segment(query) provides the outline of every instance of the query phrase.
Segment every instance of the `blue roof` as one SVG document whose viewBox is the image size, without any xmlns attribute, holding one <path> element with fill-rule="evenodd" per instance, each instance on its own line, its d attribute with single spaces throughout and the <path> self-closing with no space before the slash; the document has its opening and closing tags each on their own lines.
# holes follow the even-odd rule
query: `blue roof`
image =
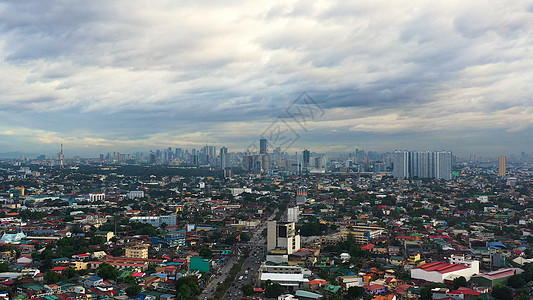
<svg viewBox="0 0 533 300">
<path fill-rule="evenodd" d="M 141 293 L 135 296 L 137 297 L 134 298 L 138 299 L 143 300 L 148 296 L 146 294 L 142 293 Z"/>
<path fill-rule="evenodd" d="M 103 278 L 97 276 L 93 276 L 89 278 L 86 280 L 95 281 L 103 280 Z"/>
<path fill-rule="evenodd" d="M 51 260 L 55 262 L 59 261 L 68 260 L 70 259 L 67 257 L 62 257 L 60 258 L 55 258 Z"/>
<path fill-rule="evenodd" d="M 507 249 L 507 247 L 503 244 L 499 242 L 491 242 L 487 244 L 487 247 L 489 247 L 497 249 Z"/>
</svg>

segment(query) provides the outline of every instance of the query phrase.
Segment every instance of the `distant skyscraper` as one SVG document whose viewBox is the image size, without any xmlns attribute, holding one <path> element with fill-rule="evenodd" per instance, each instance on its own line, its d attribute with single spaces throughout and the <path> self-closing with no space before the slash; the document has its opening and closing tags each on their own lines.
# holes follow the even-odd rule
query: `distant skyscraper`
<svg viewBox="0 0 533 300">
<path fill-rule="evenodd" d="M 409 164 L 408 166 L 409 158 L 409 153 L 406 151 L 395 151 L 393 154 L 393 158 L 392 160 L 394 168 L 393 171 L 393 176 L 396 178 L 408 178 L 409 176 Z"/>
<path fill-rule="evenodd" d="M 393 174 L 395 178 L 411 178 L 415 177 L 420 178 L 433 178 L 449 180 L 453 177 L 451 176 L 452 166 L 452 151 L 446 151 L 421 152 L 417 151 L 395 151 L 393 154 Z"/>
<path fill-rule="evenodd" d="M 303 168 L 305 169 L 309 168 L 310 158 L 310 151 L 306 149 L 303 152 Z"/>
<path fill-rule="evenodd" d="M 434 177 L 438 179 L 451 180 L 452 178 L 452 152 L 450 151 L 437 151 L 439 152 L 435 152 L 436 156 L 435 169 L 435 173 Z"/>
<path fill-rule="evenodd" d="M 250 172 L 259 174 L 267 171 L 270 170 L 270 156 L 267 154 L 245 154 L 242 159 L 242 168 L 245 170 Z"/>
<path fill-rule="evenodd" d="M 229 163 L 228 150 L 226 147 L 221 147 L 220 150 L 220 165 L 221 169 L 225 169 L 228 168 Z"/>
<path fill-rule="evenodd" d="M 279 163 L 281 160 L 282 156 L 281 147 L 276 147 L 276 149 L 274 151 L 274 160 Z"/>
<path fill-rule="evenodd" d="M 60 147 L 60 151 L 57 155 L 57 160 L 60 167 L 63 167 L 65 163 L 64 161 L 63 146 L 62 142 L 61 141 Z"/>
<path fill-rule="evenodd" d="M 244 154 L 242 161 L 242 167 L 244 170 L 259 174 L 267 171 L 271 169 L 271 165 L 270 156 L 267 151 L 267 139 L 260 139 L 260 147 L 259 154 L 248 152 Z"/>
<path fill-rule="evenodd" d="M 260 139 L 260 154 L 267 154 L 267 140 L 265 139 Z"/>
<path fill-rule="evenodd" d="M 502 176 L 506 176 L 506 156 L 503 155 L 499 157 L 498 162 L 498 175 L 504 177 Z"/>
</svg>

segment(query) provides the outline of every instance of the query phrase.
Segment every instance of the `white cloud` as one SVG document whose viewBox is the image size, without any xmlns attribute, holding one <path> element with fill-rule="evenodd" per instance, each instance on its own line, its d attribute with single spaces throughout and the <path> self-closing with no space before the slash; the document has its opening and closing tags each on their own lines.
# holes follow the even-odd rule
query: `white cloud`
<svg viewBox="0 0 533 300">
<path fill-rule="evenodd" d="M 212 143 L 229 143 L 236 149 L 256 138 L 265 124 L 284 114 L 284 109 L 302 90 L 321 97 L 316 99 L 327 111 L 326 116 L 311 126 L 313 137 L 328 136 L 332 132 L 351 134 L 370 132 L 397 134 L 409 132 L 452 132 L 460 137 L 461 132 L 491 129 L 495 132 L 522 132 L 531 126 L 532 101 L 530 88 L 533 14 L 527 1 L 500 2 L 357 1 L 249 1 L 201 2 L 181 1 L 166 3 L 135 1 L 112 2 L 98 1 L 83 4 L 66 2 L 22 4 L 16 1 L 0 4 L 0 77 L 0 116 L 8 127 L 19 128 L 18 132 L 40 131 L 54 133 L 32 141 L 36 145 L 47 145 L 63 138 L 100 149 L 107 147 L 154 147 L 166 143 L 192 145 L 199 142 L 198 134 L 210 137 Z M 26 145 L 13 143 L 12 147 L 19 149 Z"/>
</svg>

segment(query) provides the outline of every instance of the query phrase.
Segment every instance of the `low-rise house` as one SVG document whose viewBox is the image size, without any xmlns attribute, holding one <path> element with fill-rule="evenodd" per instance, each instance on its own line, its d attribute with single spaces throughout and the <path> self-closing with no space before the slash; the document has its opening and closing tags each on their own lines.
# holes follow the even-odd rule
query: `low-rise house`
<svg viewBox="0 0 533 300">
<path fill-rule="evenodd" d="M 93 276 L 88 278 L 84 281 L 84 286 L 87 288 L 92 288 L 99 285 L 103 283 L 103 278 L 97 276 Z"/>
<path fill-rule="evenodd" d="M 521 274 L 524 270 L 517 268 L 507 268 L 491 272 L 480 274 L 472 277 L 472 281 L 482 286 L 493 287 L 499 285 L 505 285 L 510 277 L 516 274 Z"/>
<path fill-rule="evenodd" d="M 388 287 L 383 285 L 377 284 L 374 284 L 370 285 L 364 286 L 365 292 L 368 294 L 379 294 L 384 293 L 388 291 Z"/>
</svg>

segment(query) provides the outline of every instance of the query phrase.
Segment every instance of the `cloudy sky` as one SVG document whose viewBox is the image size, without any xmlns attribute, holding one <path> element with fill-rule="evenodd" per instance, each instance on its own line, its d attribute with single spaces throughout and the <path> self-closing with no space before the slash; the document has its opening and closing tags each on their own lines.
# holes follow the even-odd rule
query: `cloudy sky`
<svg viewBox="0 0 533 300">
<path fill-rule="evenodd" d="M 60 141 L 64 141 L 66 155 L 95 156 L 99 153 L 116 151 L 129 152 L 168 147 L 192 148 L 207 144 L 227 147 L 232 151 L 243 150 L 281 119 L 298 137 L 287 150 L 307 148 L 318 152 L 335 151 L 353 151 L 356 147 L 383 151 L 398 149 L 428 150 L 450 149 L 464 156 L 474 153 L 485 155 L 525 151 L 532 152 L 533 95 L 533 5 L 525 1 L 378 1 L 237 1 L 2 1 L 0 8 L 0 152 L 15 151 L 50 154 L 58 150 Z M 313 99 L 317 113 L 303 123 L 291 118 L 287 108 L 305 91 Z"/>
</svg>

